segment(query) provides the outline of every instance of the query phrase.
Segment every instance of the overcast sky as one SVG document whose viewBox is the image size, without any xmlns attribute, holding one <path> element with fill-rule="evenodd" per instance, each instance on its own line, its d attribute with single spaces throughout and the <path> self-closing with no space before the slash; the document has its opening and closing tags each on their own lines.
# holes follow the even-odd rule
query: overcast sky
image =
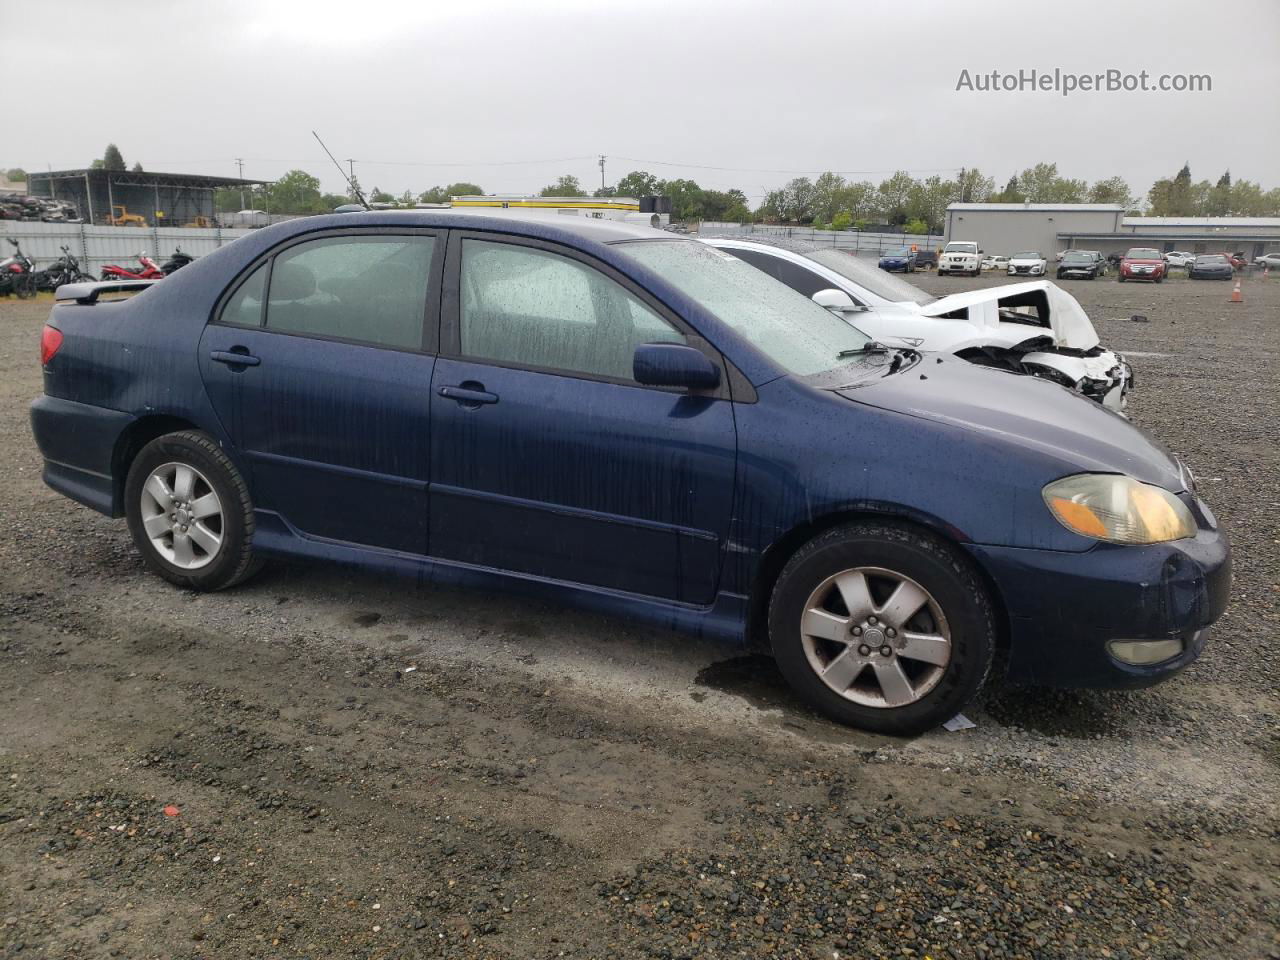
<svg viewBox="0 0 1280 960">
<path fill-rule="evenodd" d="M 990 4 L 960 0 L 857 3 L 544 0 L 540 2 L 345 0 L 48 2 L 43 6 L 0 0 L 5 69 L 12 96 L 0 140 L 0 166 L 61 169 L 87 166 L 112 141 L 147 169 L 235 176 L 240 156 L 247 176 L 269 179 L 298 166 L 320 177 L 325 189 L 340 193 L 342 181 L 309 133 L 316 128 L 339 158 L 354 157 L 361 184 L 397 193 L 467 178 L 490 192 L 532 192 L 567 172 L 598 188 L 602 152 L 609 183 L 633 169 L 694 179 L 706 188 L 740 187 L 757 204 L 764 192 L 797 175 L 831 170 L 875 182 L 899 168 L 921 175 L 976 166 L 999 182 L 1039 160 L 1056 161 L 1063 175 L 1092 180 L 1122 174 L 1138 194 L 1188 161 L 1195 179 L 1215 179 L 1229 166 L 1233 175 L 1280 187 L 1280 6 L 1273 1 Z M 1211 93 L 956 92 L 960 74 L 1039 71 L 1210 74 Z"/>
</svg>

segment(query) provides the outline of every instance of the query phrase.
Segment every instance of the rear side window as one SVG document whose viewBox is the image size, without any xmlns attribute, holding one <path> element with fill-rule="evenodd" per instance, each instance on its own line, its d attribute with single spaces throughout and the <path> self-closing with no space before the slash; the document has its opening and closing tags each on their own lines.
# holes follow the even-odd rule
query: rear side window
<svg viewBox="0 0 1280 960">
<path fill-rule="evenodd" d="M 262 322 L 262 314 L 267 268 L 265 262 L 255 270 L 240 286 L 226 304 L 220 318 L 222 322 L 242 326 L 259 326 Z"/>
<path fill-rule="evenodd" d="M 462 353 L 469 357 L 518 365 L 547 368 L 623 380 L 631 380 L 634 352 L 639 344 L 651 342 L 685 342 L 683 335 L 609 277 L 579 262 L 554 254 L 523 246 L 467 239 L 462 245 L 460 331 Z"/>
<path fill-rule="evenodd" d="M 407 349 L 421 349 L 434 237 L 391 236 L 321 238 L 291 247 L 276 256 L 272 267 L 267 302 L 265 325 L 269 330 Z"/>
</svg>

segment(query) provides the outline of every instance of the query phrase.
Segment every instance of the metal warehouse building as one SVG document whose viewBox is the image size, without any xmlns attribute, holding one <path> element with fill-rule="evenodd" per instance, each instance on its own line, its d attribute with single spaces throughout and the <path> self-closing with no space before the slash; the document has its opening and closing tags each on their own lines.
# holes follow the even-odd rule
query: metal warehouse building
<svg viewBox="0 0 1280 960">
<path fill-rule="evenodd" d="M 954 203 L 947 207 L 946 240 L 975 240 L 988 255 L 1010 255 L 1018 251 L 1037 250 L 1050 257 L 1060 250 L 1072 248 L 1099 250 L 1107 254 L 1137 246 L 1153 247 L 1163 251 L 1182 250 L 1197 253 L 1243 252 L 1250 259 L 1269 252 L 1280 252 L 1280 218 L 1200 217 L 1176 218 L 1126 216 L 1123 206 L 1108 204 Z"/>
<path fill-rule="evenodd" d="M 227 188 L 249 188 L 263 182 L 235 178 L 184 174 L 81 169 L 49 172 L 32 172 L 28 174 L 28 189 L 31 195 L 50 197 L 73 204 L 87 223 L 108 224 L 114 207 L 122 207 L 130 215 L 141 216 L 148 226 L 171 226 L 198 225 L 201 217 L 212 224 L 215 214 L 214 194 L 216 190 Z"/>
</svg>

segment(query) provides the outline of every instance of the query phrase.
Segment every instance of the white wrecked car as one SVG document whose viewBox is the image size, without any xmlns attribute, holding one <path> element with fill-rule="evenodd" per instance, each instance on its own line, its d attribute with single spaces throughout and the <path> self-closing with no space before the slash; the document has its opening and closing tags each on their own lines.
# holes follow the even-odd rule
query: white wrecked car
<svg viewBox="0 0 1280 960">
<path fill-rule="evenodd" d="M 1133 381 L 1131 368 L 1120 354 L 1102 347 L 1094 327 L 1076 299 L 1050 281 L 1040 280 L 957 293 L 940 299 L 852 254 L 804 241 L 707 237 L 702 241 L 748 262 L 801 293 L 836 312 L 866 334 L 889 345 L 904 344 L 923 350 L 946 351 L 975 363 L 1043 377 L 1069 387 L 1117 412 L 1123 409 Z"/>
</svg>

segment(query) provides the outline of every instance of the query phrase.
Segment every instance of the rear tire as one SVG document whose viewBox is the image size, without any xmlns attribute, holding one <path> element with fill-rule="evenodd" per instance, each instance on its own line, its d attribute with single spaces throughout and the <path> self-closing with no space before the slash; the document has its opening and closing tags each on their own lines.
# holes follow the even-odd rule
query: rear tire
<svg viewBox="0 0 1280 960">
<path fill-rule="evenodd" d="M 125 486 L 125 506 L 130 532 L 149 570 L 177 586 L 203 591 L 216 591 L 236 585 L 256 573 L 262 564 L 252 551 L 254 516 L 248 489 L 235 466 L 212 438 L 203 432 L 185 431 L 164 435 L 144 446 L 131 464 Z"/>
<path fill-rule="evenodd" d="M 780 670 L 794 689 L 817 710 L 842 723 L 885 734 L 910 736 L 922 733 L 955 716 L 974 697 L 990 671 L 995 648 L 995 617 L 990 599 L 972 564 L 957 549 L 920 530 L 885 522 L 857 522 L 834 528 L 810 541 L 789 560 L 776 582 L 769 604 L 769 638 Z"/>
</svg>

